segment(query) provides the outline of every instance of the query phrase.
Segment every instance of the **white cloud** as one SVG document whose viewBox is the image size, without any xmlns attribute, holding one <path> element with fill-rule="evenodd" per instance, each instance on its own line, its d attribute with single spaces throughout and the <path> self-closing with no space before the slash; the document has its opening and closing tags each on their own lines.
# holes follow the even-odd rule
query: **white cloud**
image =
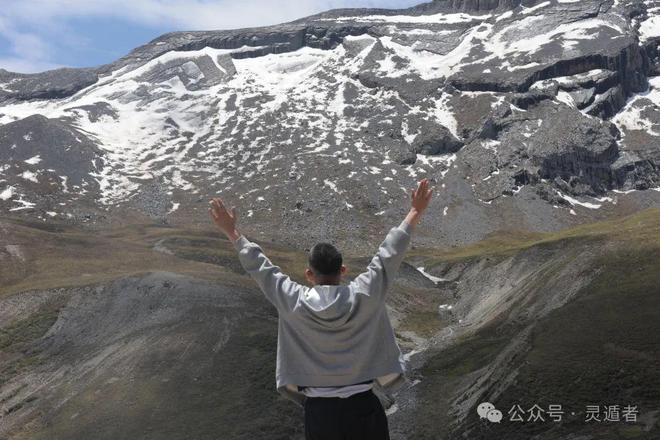
<svg viewBox="0 0 660 440">
<path fill-rule="evenodd" d="M 13 72 L 30 73 L 34 73 L 59 68 L 64 66 L 55 63 L 18 57 L 0 57 L 0 68 Z"/>
<path fill-rule="evenodd" d="M 20 33 L 18 32 L 11 35 L 11 40 L 13 47 L 13 51 L 16 53 L 25 54 L 29 54 L 31 58 L 43 58 L 48 56 L 49 48 L 47 43 L 38 36 L 30 33 Z"/>
<path fill-rule="evenodd" d="M 292 20 L 330 9 L 349 7 L 401 7 L 417 3 L 413 0 L 243 0 L 116 0 L 112 1 L 94 0 L 5 0 L 2 15 L 26 21 L 45 23 L 55 18 L 66 18 L 95 16 L 116 17 L 148 25 L 156 25 L 170 24 L 180 29 L 231 29 L 239 27 L 256 26 L 279 23 Z"/>
<path fill-rule="evenodd" d="M 52 48 L 39 36 L 33 33 L 19 31 L 11 23 L 11 21 L 0 15 L 0 36 L 9 41 L 9 52 L 14 55 L 0 57 L 0 67 L 11 71 L 24 72 L 28 73 L 41 71 L 59 67 L 56 63 L 48 61 Z"/>
<path fill-rule="evenodd" d="M 23 71 L 36 71 L 56 65 L 52 57 L 54 51 L 49 42 L 53 37 L 61 44 L 62 36 L 66 36 L 65 41 L 75 41 L 76 33 L 66 22 L 72 19 L 103 17 L 120 19 L 149 27 L 167 27 L 173 30 L 201 30 L 230 29 L 268 25 L 290 21 L 330 9 L 350 7 L 382 7 L 389 8 L 406 7 L 423 1 L 407 0 L 258 0 L 39 0 L 4 0 L 0 13 L 0 36 L 8 40 L 11 46 L 11 55 L 0 59 L 0 67 L 10 70 Z"/>
</svg>

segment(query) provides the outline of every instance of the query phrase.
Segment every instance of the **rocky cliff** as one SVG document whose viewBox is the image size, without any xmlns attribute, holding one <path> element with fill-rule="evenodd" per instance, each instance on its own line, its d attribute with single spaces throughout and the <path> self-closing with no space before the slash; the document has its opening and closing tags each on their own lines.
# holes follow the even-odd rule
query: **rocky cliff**
<svg viewBox="0 0 660 440">
<path fill-rule="evenodd" d="M 205 223 L 205 199 L 220 193 L 239 206 L 250 232 L 269 231 L 288 244 L 306 245 L 323 237 L 367 248 L 381 229 L 398 220 L 409 188 L 423 175 L 432 178 L 438 188 L 437 204 L 421 230 L 428 243 L 466 244 L 514 222 L 523 229 L 544 231 L 629 213 L 658 203 L 659 90 L 658 63 L 658 4 L 654 1 L 546 1 L 437 1 L 402 10 L 336 10 L 272 27 L 223 31 L 177 32 L 164 35 L 110 64 L 90 69 L 66 69 L 28 75 L 0 72 L 0 117 L 4 163 L 0 167 L 0 209 L 12 216 L 39 216 L 45 220 L 101 225 L 150 219 L 178 224 Z M 84 167 L 71 166 L 55 161 L 84 150 Z M 310 232 L 306 241 L 294 232 L 304 226 Z"/>
</svg>

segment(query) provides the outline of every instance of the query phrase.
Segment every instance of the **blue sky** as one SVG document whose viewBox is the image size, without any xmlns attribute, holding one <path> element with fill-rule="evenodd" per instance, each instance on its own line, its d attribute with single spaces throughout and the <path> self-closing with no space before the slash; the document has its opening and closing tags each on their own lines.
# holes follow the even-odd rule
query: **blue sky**
<svg viewBox="0 0 660 440">
<path fill-rule="evenodd" d="M 80 67 L 95 66 L 113 61 L 127 53 L 132 49 L 164 33 L 177 30 L 195 30 L 226 29 L 273 24 L 292 20 L 330 9 L 348 7 L 367 7 L 400 8 L 421 3 L 425 0 L 198 0 L 2 0 L 0 11 L 0 68 L 18 72 L 36 72 L 59 67 Z"/>
</svg>

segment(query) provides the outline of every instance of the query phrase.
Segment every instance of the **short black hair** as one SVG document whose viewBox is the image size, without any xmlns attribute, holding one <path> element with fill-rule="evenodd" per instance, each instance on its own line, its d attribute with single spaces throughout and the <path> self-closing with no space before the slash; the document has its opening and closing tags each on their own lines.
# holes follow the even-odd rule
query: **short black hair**
<svg viewBox="0 0 660 440">
<path fill-rule="evenodd" d="M 338 275 L 340 271 L 343 262 L 341 253 L 339 251 L 335 246 L 329 243 L 322 242 L 313 246 L 309 254 L 309 265 L 316 274 L 330 276 Z"/>
</svg>

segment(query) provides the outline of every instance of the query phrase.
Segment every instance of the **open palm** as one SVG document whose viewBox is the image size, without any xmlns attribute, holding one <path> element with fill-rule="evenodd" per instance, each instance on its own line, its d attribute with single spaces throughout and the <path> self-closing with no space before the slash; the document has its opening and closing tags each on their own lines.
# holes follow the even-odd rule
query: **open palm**
<svg viewBox="0 0 660 440">
<path fill-rule="evenodd" d="M 229 211 L 225 206 L 223 202 L 220 198 L 213 198 L 210 202 L 211 206 L 209 209 L 210 214 L 214 222 L 223 233 L 229 235 L 235 232 L 238 215 L 234 206 Z"/>
<path fill-rule="evenodd" d="M 418 183 L 417 189 L 412 191 L 412 207 L 421 213 L 421 212 L 425 211 L 429 204 L 432 196 L 433 190 L 429 188 L 429 180 L 425 178 Z"/>
</svg>

